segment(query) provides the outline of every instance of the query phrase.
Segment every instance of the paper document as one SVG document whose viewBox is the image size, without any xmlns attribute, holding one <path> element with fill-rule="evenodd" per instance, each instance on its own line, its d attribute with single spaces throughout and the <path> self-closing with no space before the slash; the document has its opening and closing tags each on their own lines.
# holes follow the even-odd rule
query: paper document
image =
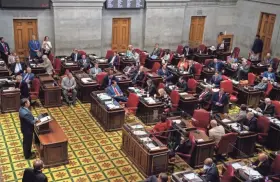
<svg viewBox="0 0 280 182">
<path fill-rule="evenodd" d="M 243 167 L 238 163 L 232 163 L 232 167 L 236 170 L 240 169 L 241 168 Z"/>
</svg>

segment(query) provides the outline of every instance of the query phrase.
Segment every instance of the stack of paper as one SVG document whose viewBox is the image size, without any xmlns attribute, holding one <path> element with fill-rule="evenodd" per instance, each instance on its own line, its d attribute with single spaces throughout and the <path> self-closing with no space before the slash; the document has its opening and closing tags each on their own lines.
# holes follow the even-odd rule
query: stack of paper
<svg viewBox="0 0 280 182">
<path fill-rule="evenodd" d="M 140 138 L 141 141 L 146 142 L 153 142 L 151 141 L 153 140 L 148 137 L 147 137 Z"/>
<path fill-rule="evenodd" d="M 192 173 L 187 173 L 189 174 L 184 174 L 184 178 L 188 180 L 189 181 L 196 181 L 200 182 L 201 180 L 199 176 L 196 175 L 198 174 Z"/>
<path fill-rule="evenodd" d="M 137 130 L 139 131 L 133 131 L 133 134 L 138 135 L 136 136 L 142 135 L 146 135 L 148 133 L 145 131 Z"/>
<path fill-rule="evenodd" d="M 243 167 L 237 162 L 236 163 L 232 163 L 232 167 L 236 170 L 240 169 L 241 168 Z"/>
<path fill-rule="evenodd" d="M 172 120 L 173 123 L 180 124 L 181 122 L 181 120 L 177 119 L 179 120 Z"/>
<path fill-rule="evenodd" d="M 154 99 L 152 97 L 148 97 L 143 99 L 150 104 L 155 104 L 156 103 Z"/>
<path fill-rule="evenodd" d="M 96 95 L 100 98 L 98 99 L 105 100 L 109 100 L 113 98 L 105 93 L 100 93 L 102 94 L 98 94 Z"/>
<path fill-rule="evenodd" d="M 93 81 L 91 78 L 81 78 L 81 81 L 84 83 L 89 83 Z"/>
<path fill-rule="evenodd" d="M 140 129 L 144 128 L 143 125 L 139 124 L 135 125 L 132 125 L 131 128 L 136 129 Z"/>
<path fill-rule="evenodd" d="M 224 123 L 228 123 L 232 121 L 230 120 L 226 118 L 227 119 L 223 119 L 222 122 Z"/>
<path fill-rule="evenodd" d="M 65 65 L 74 65 L 74 63 L 72 62 L 66 62 Z"/>
<path fill-rule="evenodd" d="M 184 96 L 188 95 L 188 93 L 186 92 L 182 92 L 184 93 L 179 93 L 179 95 Z"/>
</svg>

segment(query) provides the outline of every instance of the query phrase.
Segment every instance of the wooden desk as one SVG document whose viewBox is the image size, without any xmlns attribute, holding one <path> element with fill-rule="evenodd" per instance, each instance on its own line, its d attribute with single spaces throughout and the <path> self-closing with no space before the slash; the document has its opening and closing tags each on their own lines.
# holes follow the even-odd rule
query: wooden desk
<svg viewBox="0 0 280 182">
<path fill-rule="evenodd" d="M 179 116 L 174 116 L 176 117 L 168 117 L 167 119 L 172 121 L 173 122 L 175 120 L 181 120 L 181 122 L 179 123 L 175 123 L 174 125 L 174 129 L 178 129 L 180 133 L 184 134 L 184 136 L 187 136 L 188 132 L 195 130 L 196 130 L 196 128 L 194 125 L 193 127 L 192 120 L 186 120 Z"/>
<path fill-rule="evenodd" d="M 225 70 L 224 75 L 225 75 L 229 77 L 234 77 L 232 76 L 236 75 L 237 71 L 237 69 L 232 69 L 227 63 L 225 66 Z"/>
<path fill-rule="evenodd" d="M 179 93 L 180 95 L 179 108 L 183 110 L 183 111 L 188 113 L 188 114 L 192 116 L 196 107 L 198 103 L 198 98 L 191 94 L 183 95 L 185 93 Z"/>
<path fill-rule="evenodd" d="M 277 86 L 273 85 L 273 89 L 271 91 L 269 96 L 271 99 L 272 100 L 276 100 L 280 101 L 280 85 L 278 84 Z"/>
<path fill-rule="evenodd" d="M 126 57 L 122 56 L 120 56 L 120 65 L 119 69 L 122 73 L 123 69 L 127 66 L 131 66 L 129 65 L 135 64 L 135 63 L 134 59 L 130 59 Z"/>
<path fill-rule="evenodd" d="M 210 81 L 215 73 L 215 71 L 205 67 L 202 69 L 201 75 L 201 79 L 206 79 L 208 83 L 209 80 Z"/>
<path fill-rule="evenodd" d="M 86 83 L 81 80 L 82 78 L 86 78 L 91 79 L 89 75 L 86 73 L 82 71 L 73 71 L 73 72 L 77 85 L 76 90 L 77 88 L 77 96 L 79 100 L 83 103 L 89 103 L 91 101 L 90 94 L 93 90 L 94 91 L 98 90 L 99 86 L 99 84 L 94 80 L 91 81 Z"/>
<path fill-rule="evenodd" d="M 118 81 L 118 84 L 121 90 L 124 91 L 128 89 L 128 88 L 132 83 L 131 79 L 125 75 L 123 74 L 119 75 L 116 76 L 116 77 Z"/>
<path fill-rule="evenodd" d="M 37 130 L 35 128 L 35 133 L 36 133 L 35 137 L 36 145 L 38 151 L 41 159 L 44 163 L 44 167 L 53 167 L 61 165 L 68 164 L 69 163 L 68 158 L 68 139 L 59 125 L 56 120 L 53 120 L 49 122 L 50 132 L 45 134 L 41 134 L 39 135 Z"/>
<path fill-rule="evenodd" d="M 97 96 L 97 94 L 102 93 L 104 93 L 104 91 L 95 91 L 90 94 L 91 100 L 91 109 L 90 111 L 93 117 L 95 117 L 98 123 L 103 127 L 105 131 L 107 131 L 120 130 L 123 125 L 125 117 L 125 112 L 123 108 L 121 108 L 109 110 L 103 102 Z"/>
<path fill-rule="evenodd" d="M 4 63 L 0 64 L 0 77 L 3 77 L 11 75 L 10 74 L 9 70 L 6 64 L 3 62 Z"/>
<path fill-rule="evenodd" d="M 175 54 L 172 59 L 171 61 L 171 65 L 177 66 L 181 59 L 185 57 L 184 56 L 178 55 Z"/>
<path fill-rule="evenodd" d="M 40 66 L 38 68 L 38 64 L 42 63 L 43 61 L 42 59 L 38 59 L 28 60 L 27 58 L 26 63 L 26 65 L 29 65 L 33 74 L 37 75 L 38 74 L 42 74 L 46 73 L 46 72 L 45 68 Z"/>
<path fill-rule="evenodd" d="M 195 55 L 194 53 L 194 61 L 195 61 L 201 64 L 205 64 L 204 63 L 206 59 L 211 59 L 215 57 L 212 55 L 204 54 L 200 54 L 196 53 Z"/>
<path fill-rule="evenodd" d="M 159 83 L 163 82 L 163 78 L 157 74 L 153 72 L 151 73 L 147 73 L 148 80 L 149 79 L 151 79 L 155 85 L 156 87 L 157 88 L 159 84 Z"/>
<path fill-rule="evenodd" d="M 203 177 L 200 176 L 190 169 L 191 170 L 187 170 L 179 172 L 173 173 L 171 177 L 171 181 L 174 182 L 183 182 L 184 175 L 186 175 L 190 174 L 194 176 L 196 176 L 195 179 L 189 181 L 192 182 L 192 181 L 199 182 L 203 182 L 205 181 Z"/>
<path fill-rule="evenodd" d="M 41 103 L 45 106 L 43 107 L 58 107 L 62 105 L 61 96 L 61 88 L 57 83 L 50 75 L 46 74 L 41 74 L 43 75 L 39 75 L 38 77 L 40 81 L 40 90 L 39 95 Z"/>
<path fill-rule="evenodd" d="M 73 71 L 80 70 L 80 69 L 77 63 L 73 61 L 65 61 L 61 63 L 61 71 L 60 75 L 64 75 L 66 70 L 69 70 L 70 72 Z"/>
<path fill-rule="evenodd" d="M 274 151 L 276 151 L 280 150 L 280 125 L 276 123 L 275 123 L 272 121 L 270 121 L 270 128 L 268 132 L 268 136 L 266 141 L 267 147 Z"/>
<path fill-rule="evenodd" d="M 264 65 L 252 64 L 250 67 L 250 72 L 251 72 L 257 75 L 261 75 L 261 73 L 265 72 L 269 66 L 270 65 Z"/>
<path fill-rule="evenodd" d="M 256 108 L 259 104 L 260 99 L 262 94 L 262 91 L 253 89 L 254 90 L 245 89 L 244 87 L 235 85 L 233 87 L 238 93 L 238 98 L 237 103 L 238 105 L 245 104 L 249 107 L 251 107 Z"/>
<path fill-rule="evenodd" d="M 142 124 L 138 123 L 134 123 L 132 124 L 124 124 L 122 130 L 122 144 L 121 148 L 123 152 L 124 152 L 137 168 L 145 177 L 153 175 L 156 175 L 162 172 L 167 172 L 168 162 L 168 148 L 165 146 L 158 140 L 154 137 L 149 137 L 150 136 L 148 134 L 146 135 L 139 136 L 134 134 L 134 130 L 130 127 L 137 124 L 140 125 Z M 160 147 L 158 148 L 153 150 L 148 147 L 140 138 L 142 138 L 143 137 L 148 137 L 151 139 L 154 145 Z M 145 130 L 142 130 L 145 131 L 149 133 Z"/>
<path fill-rule="evenodd" d="M 232 55 L 231 54 L 231 52 L 225 52 L 217 51 L 216 56 L 217 54 L 217 59 L 224 61 L 226 61 L 228 56 Z"/>
<path fill-rule="evenodd" d="M 1 111 L 2 113 L 11 112 L 18 112 L 20 107 L 20 89 L 8 90 L 4 88 L 6 90 L 1 90 L 1 98 L 0 102 L 1 106 Z"/>
<path fill-rule="evenodd" d="M 149 69 L 153 69 L 152 68 L 155 62 L 161 63 L 162 60 L 158 58 L 159 59 L 151 59 L 148 55 L 145 61 L 145 67 Z"/>
<path fill-rule="evenodd" d="M 100 69 L 101 68 L 103 70 L 106 68 L 110 67 L 109 66 L 108 60 L 104 58 L 105 59 L 95 59 L 90 61 L 92 65 L 96 65 L 94 64 L 98 63 Z"/>
<path fill-rule="evenodd" d="M 193 77 L 193 75 L 185 72 L 181 72 L 177 70 L 177 66 L 167 66 L 167 70 L 168 69 L 171 74 L 172 72 L 173 77 L 172 79 L 172 83 L 177 83 L 180 77 L 182 77 L 186 80 L 188 80 L 188 78 Z"/>
</svg>

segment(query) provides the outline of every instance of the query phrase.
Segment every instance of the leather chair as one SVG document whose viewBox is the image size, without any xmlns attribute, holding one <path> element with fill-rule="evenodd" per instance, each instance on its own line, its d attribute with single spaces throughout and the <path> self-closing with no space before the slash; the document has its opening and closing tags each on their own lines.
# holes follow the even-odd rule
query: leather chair
<svg viewBox="0 0 280 182">
<path fill-rule="evenodd" d="M 157 70 L 160 69 L 161 65 L 159 62 L 154 62 L 153 66 L 151 70 L 153 72 L 157 73 Z"/>
<path fill-rule="evenodd" d="M 146 54 L 143 52 L 141 52 L 140 55 L 140 63 L 141 65 L 145 65 L 146 57 L 147 59 L 147 54 Z"/>
<path fill-rule="evenodd" d="M 258 133 L 257 134 L 257 139 L 258 143 L 264 144 L 266 141 L 268 134 L 268 133 L 270 126 L 270 122 L 268 118 L 264 116 L 259 116 L 257 122 Z"/>
<path fill-rule="evenodd" d="M 274 100 L 273 99 L 272 103 L 275 107 L 275 116 L 276 118 L 280 118 L 280 101 Z"/>
<path fill-rule="evenodd" d="M 130 115 L 136 115 L 137 107 L 138 109 L 139 97 L 138 98 L 137 94 L 134 93 L 130 93 L 128 97 L 128 98 L 127 102 L 119 102 L 120 104 L 125 106 L 124 108 L 125 112 L 125 116 L 128 117 Z"/>
<path fill-rule="evenodd" d="M 225 166 L 226 168 L 225 172 L 223 174 L 220 179 L 220 182 L 232 182 L 234 178 L 234 169 L 231 164 L 229 164 Z"/>
<path fill-rule="evenodd" d="M 238 58 L 239 57 L 240 49 L 239 47 L 234 47 L 233 52 L 234 58 Z"/>
<path fill-rule="evenodd" d="M 256 75 L 253 73 L 248 73 L 248 84 L 249 86 L 253 86 L 255 82 L 256 79 Z"/>
<path fill-rule="evenodd" d="M 136 52 L 140 55 L 142 52 L 139 48 L 136 48 L 134 49 L 135 51 Z"/>
<path fill-rule="evenodd" d="M 172 90 L 171 94 L 170 92 L 170 97 L 172 105 L 171 111 L 176 111 L 178 109 L 180 98 L 179 92 L 175 90 Z"/>
<path fill-rule="evenodd" d="M 38 78 L 34 78 L 32 82 L 32 86 L 31 88 L 30 95 L 31 101 L 36 101 L 39 97 L 40 86 L 40 82 Z"/>
<path fill-rule="evenodd" d="M 204 131 L 207 131 L 207 129 L 210 123 L 210 112 L 207 111 L 203 109 L 196 109 L 198 110 L 194 110 L 194 113 L 192 119 L 192 123 L 195 127 Z"/>
<path fill-rule="evenodd" d="M 198 82 L 194 79 L 193 78 L 189 78 L 191 79 L 188 79 L 187 83 L 188 87 L 188 93 L 192 93 L 192 94 L 196 93 L 196 90 Z"/>
<path fill-rule="evenodd" d="M 168 62 L 168 64 L 172 64 L 173 56 L 174 58 L 174 53 L 172 52 L 170 52 L 170 58 Z"/>
<path fill-rule="evenodd" d="M 97 83 L 101 86 L 105 77 L 107 74 L 106 72 L 100 72 L 102 73 L 98 73 L 96 76 L 96 79 Z"/>
<path fill-rule="evenodd" d="M 50 56 L 48 57 L 52 64 L 53 66 L 54 64 L 54 54 L 52 53 L 48 55 Z"/>
<path fill-rule="evenodd" d="M 229 153 L 233 151 L 233 146 L 235 145 L 237 138 L 238 134 L 236 133 L 229 133 L 225 134 L 225 135 L 221 137 L 221 139 L 217 145 L 216 144 L 215 150 L 216 148 L 216 153 L 217 155 L 221 155 L 225 154 L 227 157 L 228 153 Z"/>
<path fill-rule="evenodd" d="M 200 52 L 200 50 L 203 54 L 207 49 L 207 47 L 203 44 L 202 44 L 198 46 L 197 51 Z"/>
<path fill-rule="evenodd" d="M 107 50 L 107 52 L 105 58 L 108 59 L 113 56 L 114 56 L 114 51 L 112 50 Z"/>
<path fill-rule="evenodd" d="M 177 48 L 176 53 L 180 54 L 181 56 L 183 53 L 183 47 L 184 49 L 183 45 L 178 45 Z"/>
<path fill-rule="evenodd" d="M 209 66 L 213 61 L 213 59 L 205 59 L 204 64 L 205 67 Z"/>
<path fill-rule="evenodd" d="M 195 72 L 194 78 L 197 80 L 201 79 L 200 78 L 203 66 L 199 63 L 196 63 L 194 64 Z"/>
<path fill-rule="evenodd" d="M 194 151 L 196 144 L 194 136 L 190 133 L 189 137 L 189 141 L 190 140 L 192 145 L 190 151 L 189 150 L 188 154 L 181 153 L 180 152 L 176 152 L 177 156 L 178 155 L 185 161 L 189 164 L 190 164 L 193 151 Z M 187 151 L 185 152 L 187 153 Z"/>
<path fill-rule="evenodd" d="M 223 80 L 230 80 L 228 79 L 230 78 L 225 75 L 221 75 Z"/>
<path fill-rule="evenodd" d="M 165 84 L 161 82 L 160 82 L 157 89 L 158 90 L 162 88 L 163 90 L 165 88 Z"/>
<path fill-rule="evenodd" d="M 55 58 L 54 63 L 54 70 L 55 74 L 59 75 L 61 71 L 61 60 L 59 58 Z"/>
<path fill-rule="evenodd" d="M 86 52 L 82 50 L 79 50 L 78 53 L 79 54 L 82 56 L 82 55 L 86 55 Z"/>
<path fill-rule="evenodd" d="M 172 121 L 170 120 L 165 121 L 168 122 L 167 124 L 169 127 L 170 128 L 165 131 L 160 133 L 154 133 L 153 135 L 164 144 L 167 145 L 168 143 L 168 139 L 171 132 L 168 130 L 170 129 L 172 125 Z"/>
<path fill-rule="evenodd" d="M 220 83 L 220 88 L 223 88 L 225 92 L 229 94 L 229 98 L 230 102 L 234 103 L 237 102 L 238 98 L 237 100 L 237 94 L 239 93 L 233 90 L 233 85 L 232 81 L 228 80 L 225 80 Z"/>
<path fill-rule="evenodd" d="M 270 93 L 273 88 L 273 85 L 269 82 L 268 82 L 266 91 L 264 93 L 264 98 L 268 97 Z"/>
<path fill-rule="evenodd" d="M 271 168 L 271 173 L 274 174 L 280 174 L 280 154 L 278 154 L 272 163 Z M 271 177 L 271 180 L 274 182 L 280 182 L 280 177 L 278 176 L 274 176 L 276 177 Z"/>
</svg>

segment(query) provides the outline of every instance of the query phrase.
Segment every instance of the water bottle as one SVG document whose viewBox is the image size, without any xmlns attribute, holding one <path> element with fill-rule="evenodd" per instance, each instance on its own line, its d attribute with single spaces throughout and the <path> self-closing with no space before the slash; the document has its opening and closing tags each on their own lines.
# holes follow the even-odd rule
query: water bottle
<svg viewBox="0 0 280 182">
<path fill-rule="evenodd" d="M 147 97 L 149 97 L 149 93 L 147 93 Z"/>
</svg>

